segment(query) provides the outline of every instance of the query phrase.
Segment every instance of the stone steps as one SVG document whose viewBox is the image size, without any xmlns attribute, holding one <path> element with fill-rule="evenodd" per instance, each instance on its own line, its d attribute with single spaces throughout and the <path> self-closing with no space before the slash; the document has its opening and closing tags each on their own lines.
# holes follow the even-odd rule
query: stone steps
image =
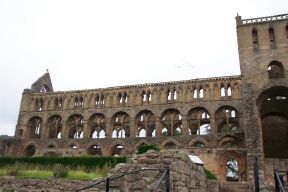
<svg viewBox="0 0 288 192">
<path fill-rule="evenodd" d="M 249 192 L 251 191 L 250 186 L 248 183 L 231 182 L 226 181 L 224 182 L 222 182 L 221 185 L 222 192 Z"/>
</svg>

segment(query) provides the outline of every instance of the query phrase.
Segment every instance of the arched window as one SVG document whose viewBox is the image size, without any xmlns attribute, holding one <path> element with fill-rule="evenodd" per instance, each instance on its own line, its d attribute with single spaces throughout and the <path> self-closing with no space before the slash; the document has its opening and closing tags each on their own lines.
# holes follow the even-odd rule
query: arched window
<svg viewBox="0 0 288 192">
<path fill-rule="evenodd" d="M 198 93 L 196 88 L 194 88 L 193 93 L 193 98 L 198 98 Z"/>
<path fill-rule="evenodd" d="M 191 110 L 188 114 L 188 122 L 189 134 L 192 135 L 205 135 L 210 133 L 211 132 L 210 121 L 210 117 L 206 109 L 204 108 L 198 107 L 200 108 L 195 108 Z"/>
<path fill-rule="evenodd" d="M 90 146 L 87 150 L 87 152 L 89 155 L 98 156 L 102 156 L 102 151 L 100 146 L 95 144 L 95 145 Z"/>
<path fill-rule="evenodd" d="M 232 90 L 230 86 L 230 84 L 227 89 L 227 96 L 232 96 Z"/>
<path fill-rule="evenodd" d="M 229 158 L 226 162 L 226 180 L 229 181 L 238 181 L 238 176 L 239 178 L 238 171 L 238 164 L 237 160 L 236 160 L 233 158 Z"/>
<path fill-rule="evenodd" d="M 92 115 L 89 120 L 90 137 L 91 138 L 105 138 L 106 127 L 106 123 L 105 116 L 102 114 L 99 113 Z"/>
<path fill-rule="evenodd" d="M 275 37 L 274 30 L 271 26 L 268 31 L 269 33 L 269 41 L 272 42 L 270 43 L 275 42 Z"/>
<path fill-rule="evenodd" d="M 29 138 L 39 138 L 41 137 L 42 127 L 42 119 L 39 117 L 34 117 L 30 119 L 28 123 L 29 129 Z"/>
<path fill-rule="evenodd" d="M 256 29 L 253 29 L 252 32 L 252 36 L 253 44 L 258 44 L 258 33 Z"/>
<path fill-rule="evenodd" d="M 161 117 L 162 123 L 162 136 L 164 127 L 167 130 L 165 130 L 168 136 L 171 136 L 175 134 L 181 134 L 181 131 L 179 132 L 175 131 L 180 129 L 181 130 L 182 124 L 182 118 L 179 111 L 175 109 L 168 109 L 164 111 Z"/>
<path fill-rule="evenodd" d="M 57 115 L 56 115 L 54 116 L 53 116 L 49 118 L 47 123 L 48 131 L 48 138 L 61 138 L 62 124 L 62 120 L 61 116 Z"/>
<path fill-rule="evenodd" d="M 217 132 L 220 133 L 228 133 L 236 131 L 239 129 L 239 120 L 238 116 L 237 111 L 236 109 L 230 106 L 223 106 L 218 109 L 215 114 L 215 118 L 217 126 Z"/>
<path fill-rule="evenodd" d="M 221 97 L 225 97 L 225 95 L 226 95 L 224 86 L 222 85 L 220 89 L 220 95 Z"/>
<path fill-rule="evenodd" d="M 200 88 L 199 93 L 199 98 L 204 98 L 204 92 L 203 88 Z"/>
<path fill-rule="evenodd" d="M 271 79 L 276 78 L 283 78 L 284 76 L 284 69 L 282 64 L 278 61 L 272 61 L 269 65 L 267 69 L 269 78 Z"/>
<path fill-rule="evenodd" d="M 68 120 L 68 138 L 83 138 L 83 132 L 84 124 L 83 117 L 81 115 L 75 114 L 76 115 L 72 115 Z"/>
<path fill-rule="evenodd" d="M 112 138 L 122 138 L 129 137 L 130 135 L 130 119 L 128 114 L 124 112 L 119 112 L 115 114 L 114 113 L 112 120 L 113 131 L 112 134 Z"/>
</svg>

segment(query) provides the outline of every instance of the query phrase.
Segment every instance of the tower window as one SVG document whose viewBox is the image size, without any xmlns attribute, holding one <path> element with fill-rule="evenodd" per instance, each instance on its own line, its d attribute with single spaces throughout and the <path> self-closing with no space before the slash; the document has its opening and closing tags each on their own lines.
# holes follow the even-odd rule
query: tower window
<svg viewBox="0 0 288 192">
<path fill-rule="evenodd" d="M 274 29 L 270 27 L 268 31 L 269 33 L 269 41 L 271 42 L 275 42 L 275 38 Z"/>
<path fill-rule="evenodd" d="M 253 29 L 252 32 L 252 36 L 253 44 L 258 44 L 258 33 L 256 29 Z"/>
</svg>

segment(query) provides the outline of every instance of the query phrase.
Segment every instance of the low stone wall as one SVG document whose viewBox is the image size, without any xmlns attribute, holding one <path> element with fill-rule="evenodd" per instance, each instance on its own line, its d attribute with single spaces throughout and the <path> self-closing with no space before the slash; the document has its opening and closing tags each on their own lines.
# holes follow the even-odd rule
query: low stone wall
<svg viewBox="0 0 288 192">
<path fill-rule="evenodd" d="M 70 191 L 74 191 L 80 186 L 85 186 L 92 182 L 90 181 L 78 181 L 63 179 L 54 179 L 56 178 L 50 179 L 22 179 L 10 177 L 5 177 L 0 179 L 0 191 L 3 192 L 33 192 L 57 192 Z"/>
<path fill-rule="evenodd" d="M 109 172 L 110 184 L 110 192 L 147 192 L 152 190 L 157 185 L 159 180 L 164 173 L 165 169 L 169 167 L 170 173 L 170 184 L 173 192 L 206 192 L 207 179 L 202 166 L 198 166 L 190 160 L 187 153 L 176 150 L 171 150 L 162 152 L 148 151 L 147 153 L 140 155 L 134 155 L 127 164 L 119 164 Z M 20 191 L 27 192 L 49 192 L 72 191 L 97 182 L 101 180 L 89 181 L 75 181 L 60 179 L 45 179 L 47 180 L 31 179 L 5 178 L 0 178 L 0 192 Z M 105 184 L 104 182 L 95 188 L 91 188 L 83 191 L 105 191 Z M 160 186 L 160 191 L 164 191 L 165 187 L 164 180 Z M 133 172 L 134 173 L 117 178 L 120 174 Z M 137 170 L 143 170 L 141 171 L 135 171 Z M 116 178 L 118 179 L 111 179 Z"/>
<path fill-rule="evenodd" d="M 174 150 L 165 150 L 160 153 L 153 151 L 149 151 L 146 153 L 141 155 L 137 155 L 132 158 L 132 162 L 142 164 L 149 164 L 147 165 L 160 164 L 170 168 L 170 172 L 171 186 L 173 191 L 189 192 L 192 191 L 198 192 L 202 191 L 206 191 L 206 186 L 207 182 L 206 175 L 204 171 L 202 166 L 199 166 L 192 162 L 188 156 L 188 153 L 184 151 Z"/>
</svg>

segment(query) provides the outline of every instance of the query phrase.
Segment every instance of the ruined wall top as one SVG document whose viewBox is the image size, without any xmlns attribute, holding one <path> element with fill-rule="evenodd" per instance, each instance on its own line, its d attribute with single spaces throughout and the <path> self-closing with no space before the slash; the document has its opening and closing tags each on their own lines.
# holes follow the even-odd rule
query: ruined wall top
<svg viewBox="0 0 288 192">
<path fill-rule="evenodd" d="M 31 86 L 31 90 L 34 92 L 38 93 L 41 92 L 39 93 L 53 92 L 53 88 L 49 72 L 48 73 L 48 69 L 47 72 L 35 81 Z"/>
<path fill-rule="evenodd" d="M 164 82 L 152 83 L 141 84 L 131 85 L 118 86 L 112 87 L 103 88 L 87 89 L 79 90 L 61 91 L 53 92 L 53 87 L 52 90 L 46 92 L 34 91 L 31 93 L 34 95 L 43 95 L 43 93 L 46 95 L 67 94 L 65 93 L 85 93 L 101 91 L 101 92 L 106 91 L 118 90 L 125 89 L 135 89 L 140 88 L 155 87 L 173 85 L 182 85 L 194 83 L 209 83 L 213 82 L 222 81 L 236 80 L 241 81 L 243 76 L 239 75 L 236 75 L 232 76 L 227 76 L 217 77 L 205 78 L 193 79 L 189 80 L 173 81 Z"/>
<path fill-rule="evenodd" d="M 248 25 L 255 24 L 266 23 L 270 22 L 279 21 L 288 20 L 288 14 L 282 14 L 278 15 L 264 17 L 254 18 L 246 19 L 242 19 L 241 16 L 237 15 L 236 18 L 236 22 L 237 26 Z"/>
</svg>

